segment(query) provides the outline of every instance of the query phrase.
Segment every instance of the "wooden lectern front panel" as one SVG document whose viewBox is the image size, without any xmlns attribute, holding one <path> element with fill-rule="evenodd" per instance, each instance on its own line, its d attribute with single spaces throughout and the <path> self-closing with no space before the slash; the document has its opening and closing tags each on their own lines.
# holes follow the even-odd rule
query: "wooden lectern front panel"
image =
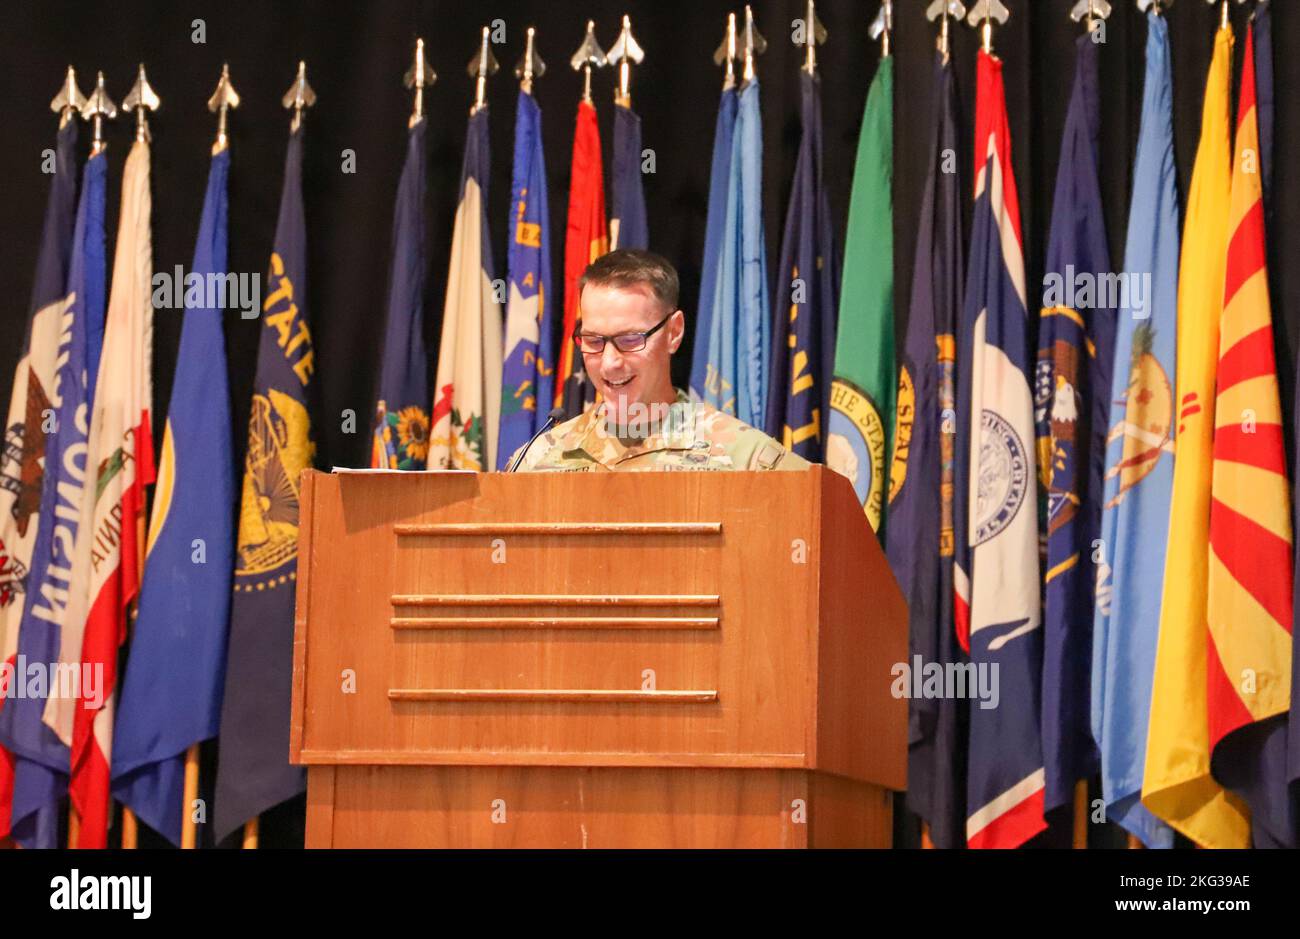
<svg viewBox="0 0 1300 939">
<path fill-rule="evenodd" d="M 305 493 L 306 577 L 300 585 L 297 635 L 295 757 L 306 763 L 465 765 L 807 767 L 814 744 L 818 559 L 810 555 L 820 533 L 813 475 L 740 473 L 463 475 L 311 475 Z"/>
</svg>

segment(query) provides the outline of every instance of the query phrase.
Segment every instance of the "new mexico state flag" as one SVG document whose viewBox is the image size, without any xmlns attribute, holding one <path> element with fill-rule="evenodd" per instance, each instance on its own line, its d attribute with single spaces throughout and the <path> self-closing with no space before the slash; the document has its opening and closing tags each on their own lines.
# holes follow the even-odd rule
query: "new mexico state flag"
<svg viewBox="0 0 1300 939">
<path fill-rule="evenodd" d="M 1245 804 L 1211 778 L 1207 690 L 1207 593 L 1213 437 L 1215 421 L 1215 388 L 1230 220 L 1230 178 L 1231 166 L 1229 108 L 1233 38 L 1231 27 L 1219 29 L 1206 85 L 1201 134 L 1189 197 L 1180 266 L 1176 378 L 1178 420 L 1165 578 L 1141 800 L 1156 815 L 1194 841 L 1206 847 L 1246 847 L 1249 842 L 1249 818 Z"/>
</svg>

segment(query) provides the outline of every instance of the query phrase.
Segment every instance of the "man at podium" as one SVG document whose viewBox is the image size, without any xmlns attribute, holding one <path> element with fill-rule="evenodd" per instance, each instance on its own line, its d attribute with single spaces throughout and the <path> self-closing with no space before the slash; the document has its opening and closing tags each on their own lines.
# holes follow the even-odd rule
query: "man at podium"
<svg viewBox="0 0 1300 939">
<path fill-rule="evenodd" d="M 598 403 L 577 417 L 556 426 L 515 453 L 509 465 L 520 471 L 780 470 L 804 470 L 810 464 L 761 431 L 708 404 L 694 401 L 671 384 L 670 360 L 685 336 L 685 315 L 678 307 L 679 278 L 667 260 L 648 251 L 624 249 L 609 252 L 590 264 L 579 280 L 579 318 L 572 338 L 583 357 L 584 367 L 599 394 Z"/>
</svg>

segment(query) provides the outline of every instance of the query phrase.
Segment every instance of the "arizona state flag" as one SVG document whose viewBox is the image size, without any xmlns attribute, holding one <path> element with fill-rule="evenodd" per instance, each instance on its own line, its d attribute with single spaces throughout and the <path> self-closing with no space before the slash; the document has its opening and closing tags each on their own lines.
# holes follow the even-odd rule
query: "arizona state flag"
<svg viewBox="0 0 1300 939">
<path fill-rule="evenodd" d="M 1092 559 L 1095 539 L 1099 536 L 1102 465 L 1115 333 L 1115 302 L 1107 285 L 1113 283 L 1097 167 L 1098 99 L 1097 44 L 1091 32 L 1076 39 L 1076 68 L 1058 167 L 1046 261 L 1045 291 L 1040 315 L 1035 404 L 1040 481 L 1046 494 L 1046 563 L 1044 595 L 1042 737 L 1046 776 L 1045 810 L 1071 804 L 1076 781 L 1091 778 L 1099 761 L 1090 730 L 1090 705 L 1094 571 Z"/>
<path fill-rule="evenodd" d="M 58 344 L 55 372 L 46 408 L 53 418 L 47 425 L 44 414 L 38 417 L 41 432 L 45 434 L 45 466 L 40 497 L 40 521 L 33 548 L 17 644 L 15 681 L 27 683 L 22 696 L 13 696 L 0 711 L 0 741 L 14 756 L 12 836 L 26 847 L 55 847 L 58 828 L 56 811 L 66 789 L 73 733 L 66 725 L 51 723 L 45 714 L 49 699 L 65 696 L 68 687 L 29 682 L 24 662 L 46 669 L 50 663 L 79 662 L 81 647 L 64 647 L 69 620 L 69 599 L 84 583 L 72 577 L 76 565 L 89 540 L 81 523 L 83 506 L 91 485 L 86 472 L 85 450 L 89 433 L 92 376 L 96 374 L 104 321 L 106 273 L 105 222 L 107 156 L 103 152 L 92 154 L 84 166 L 65 299 L 57 306 Z"/>
<path fill-rule="evenodd" d="M 706 372 L 702 400 L 754 427 L 764 422 L 768 398 L 771 339 L 767 263 L 762 212 L 762 133 L 758 78 L 747 80 L 739 95 L 738 111 L 734 126 L 718 269 L 713 279 L 713 300 L 708 332 L 696 341 L 706 344 Z"/>
<path fill-rule="evenodd" d="M 423 116 L 408 131 L 407 150 L 395 201 L 384 341 L 379 374 L 376 410 L 372 432 L 370 467 L 418 471 L 426 468 L 430 447 L 430 422 L 428 409 L 427 354 L 424 338 L 423 304 L 427 262 L 425 254 L 426 135 L 427 121 Z"/>
<path fill-rule="evenodd" d="M 91 413 L 86 468 L 95 472 L 81 509 L 79 549 L 73 563 L 73 581 L 79 586 L 70 595 L 59 663 L 101 676 L 94 689 L 82 688 L 77 698 L 50 698 L 45 719 L 60 735 L 72 738 L 70 795 L 80 817 L 77 848 L 106 848 L 110 809 L 109 793 L 118 651 L 127 633 L 127 608 L 139 592 L 144 547 L 145 487 L 155 482 L 152 438 L 152 287 L 153 265 L 151 232 L 150 145 L 137 139 L 127 157 L 122 186 L 122 204 L 97 390 Z"/>
<path fill-rule="evenodd" d="M 828 427 L 826 465 L 849 478 L 874 530 L 882 533 L 885 517 L 888 463 L 893 441 L 896 382 L 894 348 L 893 214 L 892 193 L 894 57 L 885 55 L 880 62 L 868 94 L 859 140 L 850 204 Z"/>
<path fill-rule="evenodd" d="M 769 393 L 766 423 L 766 433 L 783 442 L 786 448 L 811 461 L 821 462 L 826 442 L 826 427 L 835 350 L 838 268 L 822 164 L 822 135 L 820 78 L 804 70 L 800 70 L 802 135 L 784 228 L 773 319 L 772 384 Z"/>
<path fill-rule="evenodd" d="M 555 406 L 564 406 L 567 418 L 582 413 L 588 383 L 580 360 L 575 360 L 576 347 L 571 338 L 579 316 L 578 280 L 588 264 L 608 251 L 601 151 L 596 111 L 591 102 L 584 100 L 579 103 L 574 139 L 565 247 L 565 307 L 555 388 Z"/>
<path fill-rule="evenodd" d="M 691 373 L 689 382 L 692 399 L 704 401 L 709 378 L 709 339 L 715 314 L 717 285 L 720 269 L 731 172 L 733 142 L 737 113 L 737 93 L 735 87 L 723 87 L 716 120 L 712 154 L 704 252 L 702 262 L 699 300 L 696 311 Z"/>
<path fill-rule="evenodd" d="M 25 604 L 30 566 L 39 525 L 47 436 L 43 427 L 44 412 L 51 406 L 76 212 L 76 118 L 70 116 L 56 134 L 55 166 L 40 240 L 23 352 L 15 369 L 0 458 L 0 709 L 4 709 L 14 678 L 8 670 L 16 666 L 20 622 Z M 0 745 L 0 839 L 9 835 L 13 792 L 14 756 Z"/>
<path fill-rule="evenodd" d="M 174 382 L 165 427 L 140 600 L 121 692 L 112 755 L 112 794 L 152 828 L 178 846 L 181 838 L 184 759 L 187 748 L 217 735 L 221 709 L 234 543 L 234 490 L 229 397 L 221 308 L 207 287 L 227 272 L 227 183 L 231 152 L 223 147 L 212 159 L 193 261 L 185 282 L 185 310 Z"/>
<path fill-rule="evenodd" d="M 545 425 L 554 394 L 555 376 L 552 272 L 550 242 L 550 220 L 542 136 L 541 111 L 530 91 L 520 89 L 516 115 L 508 244 L 508 293 L 500 429 L 496 470 L 506 470 L 511 455 Z"/>
<path fill-rule="evenodd" d="M 1215 388 L 1230 225 L 1230 184 L 1231 164 L 1229 114 L 1233 34 L 1230 26 L 1219 28 L 1206 84 L 1200 140 L 1187 204 L 1178 293 L 1175 461 L 1162 598 L 1141 800 L 1153 814 L 1204 847 L 1246 847 L 1249 839 L 1249 820 L 1246 805 L 1210 776 L 1210 745 L 1207 691 L 1208 675 L 1207 581 L 1209 577 L 1212 448 L 1215 429 Z"/>
<path fill-rule="evenodd" d="M 955 517 L 955 583 L 957 628 L 977 669 L 998 669 L 1000 700 L 996 708 L 971 707 L 967 796 L 967 840 L 970 847 L 1016 847 L 1044 829 L 1044 767 L 1039 729 L 1042 644 L 1038 537 L 1033 446 L 1034 412 L 1028 374 L 1031 367 L 1019 207 L 1012 165 L 1001 61 L 982 50 L 978 58 L 975 153 L 976 179 L 970 265 L 957 342 L 961 359 L 958 369 Z"/>
<path fill-rule="evenodd" d="M 278 221 L 263 302 L 256 377 L 250 413 L 238 529 L 229 641 L 220 723 L 220 744 L 214 804 L 214 837 L 219 841 L 250 819 L 305 790 L 305 769 L 288 762 L 292 660 L 301 473 L 312 466 L 315 450 L 310 428 L 309 387 L 315 368 L 307 302 L 306 227 L 302 193 L 303 127 L 289 135 Z"/>
<path fill-rule="evenodd" d="M 1220 321 L 1210 513 L 1207 600 L 1208 713 L 1212 771 L 1216 779 L 1244 797 L 1251 808 L 1254 843 L 1258 846 L 1294 846 L 1296 836 L 1285 774 L 1286 717 L 1290 708 L 1292 651 L 1293 577 L 1291 512 L 1282 419 L 1274 355 L 1257 116 L 1253 32 L 1247 30 L 1232 175 L 1224 305 Z"/>
<path fill-rule="evenodd" d="M 1097 567 L 1091 686 L 1091 728 L 1101 759 L 1101 792 L 1107 818 L 1139 837 L 1148 848 L 1173 847 L 1173 831 L 1144 808 L 1140 799 L 1161 601 L 1157 585 L 1163 577 L 1173 475 L 1173 432 L 1178 280 L 1179 214 L 1173 128 L 1173 102 L 1168 25 L 1164 16 L 1149 12 L 1144 93 L 1124 258 L 1125 272 L 1131 283 L 1150 277 L 1143 310 L 1133 300 L 1120 306 L 1110 392 L 1098 387 L 1096 396 L 1109 406 L 1105 458 L 1105 482 L 1101 536 L 1103 556 Z"/>
<path fill-rule="evenodd" d="M 945 173 L 945 162 L 960 149 L 956 85 L 949 60 L 940 53 L 935 60 L 928 169 L 920 213 L 905 344 L 898 376 L 896 432 L 889 490 L 891 524 L 886 533 L 886 554 L 909 606 L 911 660 L 940 666 L 965 665 L 966 655 L 957 642 L 953 616 L 953 506 L 955 374 L 954 331 L 962 299 L 964 260 L 961 202 L 963 191 L 957 162 Z M 909 699 L 909 744 L 907 806 L 928 824 L 931 842 L 938 848 L 956 848 L 965 845 L 965 764 L 968 711 L 967 701 L 955 696 Z"/>
<path fill-rule="evenodd" d="M 648 245 L 648 233 L 642 172 L 641 119 L 629 106 L 617 102 L 615 109 L 612 199 L 612 213 L 609 225 L 609 249 L 623 248 L 646 249 Z"/>
<path fill-rule="evenodd" d="M 496 465 L 502 382 L 502 311 L 493 293 L 493 261 L 486 215 L 489 170 L 488 109 L 483 105 L 470 116 L 452 244 L 435 386 L 429 467 L 491 471 Z"/>
</svg>

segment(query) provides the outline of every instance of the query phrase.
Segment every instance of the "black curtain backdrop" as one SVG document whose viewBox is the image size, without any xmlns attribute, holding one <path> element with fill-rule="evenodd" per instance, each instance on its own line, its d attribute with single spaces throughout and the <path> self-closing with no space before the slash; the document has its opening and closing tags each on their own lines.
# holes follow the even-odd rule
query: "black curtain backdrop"
<svg viewBox="0 0 1300 939">
<path fill-rule="evenodd" d="M 69 63 L 87 93 L 99 69 L 119 105 L 142 61 L 163 105 L 152 117 L 154 268 L 190 265 L 216 121 L 205 106 L 225 61 L 243 105 L 231 115 L 230 260 L 232 271 L 265 275 L 277 212 L 288 119 L 279 102 L 303 58 L 319 100 L 307 117 L 305 181 L 309 237 L 309 312 L 317 354 L 313 420 L 322 465 L 363 465 L 382 331 L 393 202 L 412 98 L 400 83 L 419 35 L 439 79 L 425 97 L 430 129 L 427 343 L 436 351 L 462 150 L 474 81 L 465 73 L 483 25 L 504 20 L 507 42 L 493 49 L 503 68 L 488 84 L 493 159 L 489 207 L 497 275 L 504 278 L 517 62 L 530 24 L 549 71 L 534 84 L 544 117 L 552 225 L 555 296 L 559 300 L 572 133 L 582 78 L 567 65 L 591 17 L 602 45 L 611 46 L 626 12 L 647 55 L 633 76 L 633 97 L 657 171 L 645 177 L 651 247 L 678 265 L 688 319 L 697 301 L 712 139 L 722 71 L 711 61 L 729 11 L 743 8 L 726 0 L 582 0 L 496 0 L 475 4 L 414 0 L 358 2 L 9 2 L 0 13 L 0 90 L 5 126 L 0 165 L 5 210 L 0 222 L 0 391 L 5 397 L 20 349 L 48 180 L 41 172 L 42 150 L 53 146 L 57 119 L 48 106 Z M 1067 18 L 1074 0 L 1005 0 L 1012 17 L 994 36 L 1005 74 L 1032 307 L 1041 274 L 1060 140 L 1073 72 L 1073 42 L 1084 28 Z M 1298 160 L 1300 156 L 1300 13 L 1295 0 L 1273 0 L 1277 110 L 1270 262 L 1284 408 L 1290 410 L 1300 323 Z M 895 0 L 895 207 L 897 334 L 903 336 L 924 167 L 935 30 L 922 15 L 929 0 Z M 841 253 L 855 151 L 865 98 L 880 53 L 866 31 L 879 6 L 872 0 L 821 0 L 817 7 L 830 39 L 818 52 L 823 98 L 826 179 Z M 1101 175 L 1113 262 L 1121 264 L 1142 93 L 1146 27 L 1132 0 L 1114 0 L 1101 57 Z M 772 275 L 799 138 L 798 72 L 803 53 L 791 43 L 792 21 L 804 14 L 802 0 L 756 0 L 753 11 L 770 47 L 758 64 L 763 87 L 765 224 Z M 1200 127 L 1200 108 L 1219 9 L 1200 0 L 1181 0 L 1170 12 L 1179 190 L 1185 200 Z M 226 334 L 239 466 L 243 449 L 260 325 L 230 313 Z M 155 318 L 155 430 L 159 437 L 169 398 L 181 323 L 179 311 L 161 310 Z M 133 137 L 134 117 L 123 113 L 109 126 L 109 251 L 115 240 L 122 165 Z M 953 56 L 970 140 L 978 32 L 962 25 L 953 28 Z M 592 79 L 609 172 L 613 69 Z M 1245 9 L 1233 3 L 1238 63 L 1244 47 Z M 684 386 L 691 362 L 689 344 L 677 355 L 675 378 Z M 342 173 L 344 150 L 355 151 L 356 173 Z M 972 186 L 969 152 L 960 156 L 965 185 Z M 356 414 L 356 433 L 343 433 L 343 415 Z M 91 132 L 83 125 L 80 148 L 84 158 Z M 194 42 L 201 19 L 206 42 Z"/>
</svg>

